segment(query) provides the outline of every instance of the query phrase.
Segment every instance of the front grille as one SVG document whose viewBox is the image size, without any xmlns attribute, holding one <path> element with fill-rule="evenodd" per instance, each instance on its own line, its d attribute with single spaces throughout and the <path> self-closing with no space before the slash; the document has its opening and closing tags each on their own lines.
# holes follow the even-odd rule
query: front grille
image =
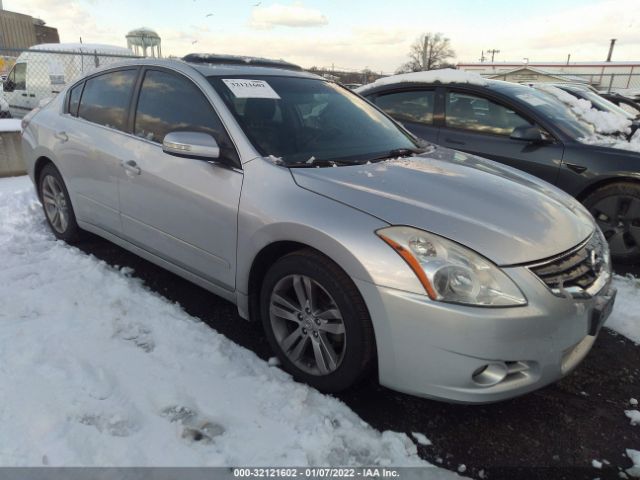
<svg viewBox="0 0 640 480">
<path fill-rule="evenodd" d="M 609 254 L 605 239 L 599 231 L 582 244 L 570 251 L 546 261 L 529 266 L 529 269 L 541 279 L 553 293 L 559 296 L 565 296 L 565 292 L 577 296 L 583 295 L 591 289 L 601 277 L 603 273 L 608 273 L 610 267 Z"/>
</svg>

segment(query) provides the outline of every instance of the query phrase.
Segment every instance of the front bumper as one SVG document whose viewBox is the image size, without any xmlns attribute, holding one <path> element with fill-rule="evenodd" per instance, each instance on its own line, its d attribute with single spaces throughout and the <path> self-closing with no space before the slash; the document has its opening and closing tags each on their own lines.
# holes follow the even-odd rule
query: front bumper
<svg viewBox="0 0 640 480">
<path fill-rule="evenodd" d="M 355 281 L 368 304 L 376 335 L 380 383 L 392 389 L 420 396 L 466 403 L 485 403 L 503 400 L 538 389 L 561 378 L 575 368 L 587 355 L 608 315 L 615 297 L 615 291 L 608 281 L 596 296 L 588 299 L 558 298 L 530 271 L 522 266 L 503 269 L 520 287 L 528 299 L 527 306 L 495 308 L 473 307 L 432 301 L 427 296 L 378 286 L 362 281 Z M 492 383 L 492 376 L 476 376 L 487 364 L 498 369 L 504 378 L 496 383 Z"/>
</svg>

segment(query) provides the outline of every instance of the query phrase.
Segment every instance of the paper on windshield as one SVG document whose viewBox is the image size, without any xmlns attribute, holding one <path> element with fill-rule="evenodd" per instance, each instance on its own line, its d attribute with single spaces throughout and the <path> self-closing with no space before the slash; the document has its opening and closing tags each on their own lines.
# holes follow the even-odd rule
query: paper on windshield
<svg viewBox="0 0 640 480">
<path fill-rule="evenodd" d="M 267 82 L 263 80 L 241 79 L 222 79 L 226 86 L 229 88 L 236 98 L 257 98 L 280 99 L 279 96 Z"/>
</svg>

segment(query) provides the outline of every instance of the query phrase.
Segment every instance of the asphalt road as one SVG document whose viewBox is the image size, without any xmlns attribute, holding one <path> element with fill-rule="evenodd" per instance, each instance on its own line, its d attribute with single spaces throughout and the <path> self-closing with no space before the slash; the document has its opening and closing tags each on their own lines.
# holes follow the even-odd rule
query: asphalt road
<svg viewBox="0 0 640 480">
<path fill-rule="evenodd" d="M 526 396 L 500 403 L 482 406 L 469 406 L 449 404 L 408 396 L 380 387 L 373 379 L 338 397 L 376 429 L 424 433 L 434 444 L 428 447 L 419 446 L 419 455 L 430 462 L 474 478 L 505 479 L 619 479 L 619 472 L 630 467 L 631 462 L 624 453 L 627 448 L 640 449 L 640 426 L 632 426 L 623 411 L 630 408 L 629 398 L 640 399 L 640 346 L 605 328 L 589 356 L 578 369 L 562 381 Z M 236 343 L 251 350 L 265 360 L 271 356 L 270 349 L 258 324 L 245 321 L 238 316 L 234 305 L 104 240 L 93 237 L 78 247 L 112 265 L 131 267 L 150 289 L 181 305 L 188 313 L 200 319 Z M 620 273 L 640 274 L 640 266 L 616 269 Z M 606 462 L 600 470 L 592 466 L 593 459 Z"/>
</svg>

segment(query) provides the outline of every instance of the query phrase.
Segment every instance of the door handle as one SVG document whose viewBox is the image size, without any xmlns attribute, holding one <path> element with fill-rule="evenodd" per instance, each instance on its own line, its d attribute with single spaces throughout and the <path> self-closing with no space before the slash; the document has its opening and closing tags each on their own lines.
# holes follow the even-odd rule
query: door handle
<svg viewBox="0 0 640 480">
<path fill-rule="evenodd" d="M 61 131 L 60 132 L 56 132 L 54 135 L 54 137 L 62 142 L 66 142 L 69 139 L 66 133 L 67 132 Z"/>
<path fill-rule="evenodd" d="M 121 164 L 122 167 L 129 172 L 139 175 L 141 174 L 141 170 L 140 168 L 134 160 L 130 160 L 126 161 L 122 161 Z"/>
<path fill-rule="evenodd" d="M 445 138 L 445 141 L 452 144 L 460 145 L 464 145 L 467 143 L 462 141 L 456 140 L 454 140 L 449 138 Z"/>
</svg>

